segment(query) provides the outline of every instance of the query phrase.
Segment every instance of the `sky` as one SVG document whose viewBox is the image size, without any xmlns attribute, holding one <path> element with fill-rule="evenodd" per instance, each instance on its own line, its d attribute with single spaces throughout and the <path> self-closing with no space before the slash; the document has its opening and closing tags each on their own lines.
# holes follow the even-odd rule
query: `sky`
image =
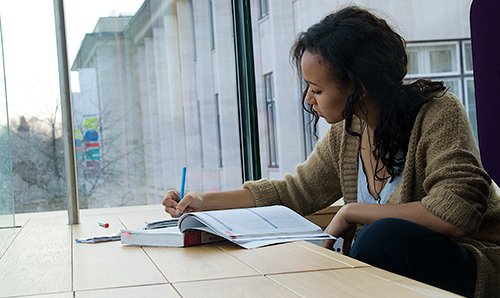
<svg viewBox="0 0 500 298">
<path fill-rule="evenodd" d="M 9 118 L 15 119 L 22 115 L 27 116 L 47 116 L 54 112 L 56 105 L 60 102 L 59 85 L 53 2 L 52 0 L 0 0 L 0 18 L 2 27 L 5 73 Z M 113 13 L 119 13 L 134 14 L 140 7 L 145 0 L 66 0 L 64 3 L 67 32 L 68 54 L 69 65 L 71 66 L 86 33 L 92 32 L 99 17 L 106 17 Z M 72 81 L 72 89 L 77 91 L 77 84 Z"/>
</svg>

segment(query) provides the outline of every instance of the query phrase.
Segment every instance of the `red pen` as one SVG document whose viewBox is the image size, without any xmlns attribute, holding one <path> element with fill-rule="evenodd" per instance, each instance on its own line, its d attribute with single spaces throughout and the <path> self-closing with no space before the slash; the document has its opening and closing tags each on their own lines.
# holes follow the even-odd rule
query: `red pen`
<svg viewBox="0 0 500 298">
<path fill-rule="evenodd" d="M 98 223 L 101 227 L 108 228 L 109 227 L 109 223 L 100 221 Z"/>
</svg>

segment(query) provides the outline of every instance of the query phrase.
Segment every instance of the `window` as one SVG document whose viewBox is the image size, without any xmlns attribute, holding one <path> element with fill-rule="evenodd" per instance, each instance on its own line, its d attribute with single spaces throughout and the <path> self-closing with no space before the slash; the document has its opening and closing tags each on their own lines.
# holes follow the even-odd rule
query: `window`
<svg viewBox="0 0 500 298">
<path fill-rule="evenodd" d="M 449 92 L 451 92 L 457 96 L 465 106 L 467 106 L 463 96 L 462 81 L 460 78 L 456 78 L 452 77 L 453 78 L 448 78 L 444 77 L 446 78 L 436 78 L 436 80 L 439 80 L 443 82 L 446 87 L 447 87 Z"/>
<path fill-rule="evenodd" d="M 20 213 L 67 209 L 66 175 L 64 169 L 64 157 L 62 133 L 60 94 L 58 74 L 58 65 L 54 18 L 54 9 L 51 2 L 43 1 L 24 1 L 8 2 L 2 1 L 0 5 L 2 28 L 6 91 L 8 107 L 12 169 L 12 181 L 11 185 L 15 203 L 15 212 Z M 36 26 L 26 26 L 27 19 Z"/>
<path fill-rule="evenodd" d="M 305 160 L 309 156 L 314 149 L 318 141 L 313 134 L 313 122 L 310 121 L 314 119 L 313 118 L 311 114 L 304 110 L 303 110 L 304 132 L 305 154 Z"/>
<path fill-rule="evenodd" d="M 260 145 L 262 177 L 271 178 L 282 178 L 285 173 L 293 173 L 296 165 L 303 162 L 314 148 L 316 141 L 307 131 L 313 127 L 307 127 L 310 115 L 303 112 L 300 95 L 302 88 L 298 75 L 289 60 L 290 49 L 298 34 L 322 19 L 327 14 L 349 4 L 349 1 L 321 1 L 322 5 L 312 8 L 309 1 L 304 0 L 284 1 L 280 0 L 270 1 L 275 9 L 269 9 L 268 14 L 272 18 L 273 22 L 261 21 L 264 4 L 259 0 L 252 0 L 252 31 L 255 62 L 255 74 L 258 100 Z M 454 12 L 448 15 L 450 19 L 445 19 L 440 16 L 449 13 L 449 8 L 445 3 L 435 2 L 418 6 L 409 4 L 401 11 L 401 1 L 393 0 L 364 2 L 366 7 L 387 20 L 392 27 L 407 41 L 407 49 L 409 57 L 408 80 L 422 77 L 445 81 L 446 86 L 460 98 L 467 108 L 472 123 L 475 109 L 471 106 L 471 100 L 465 101 L 466 94 L 467 80 L 473 76 L 470 55 L 469 10 L 471 0 L 457 0 Z M 273 74 L 273 91 L 275 99 L 279 104 L 274 105 L 275 125 L 274 130 L 269 130 L 269 109 L 264 98 L 265 78 L 266 74 Z M 270 140 L 278 139 L 279 168 L 269 168 Z M 317 134 L 320 139 L 330 126 L 324 119 L 320 119 L 317 125 Z"/>
<path fill-rule="evenodd" d="M 261 19 L 269 15 L 269 5 L 268 0 L 259 0 L 260 16 Z"/>
<path fill-rule="evenodd" d="M 465 83 L 465 106 L 468 107 L 467 111 L 471 123 L 472 129 L 476 139 L 477 142 L 478 140 L 478 135 L 477 120 L 476 107 L 475 96 L 474 81 L 473 77 L 467 77 L 464 79 Z"/>
<path fill-rule="evenodd" d="M 241 163 L 238 122 L 232 6 L 232 0 L 181 1 L 139 0 L 75 1 L 65 1 L 66 34 L 68 45 L 79 174 L 80 206 L 84 208 L 146 204 L 158 204 L 167 189 L 179 188 L 182 166 L 188 166 L 187 191 L 204 191 L 232 189 L 241 187 Z M 34 0 L 5 1 L 0 4 L 9 108 L 13 171 L 12 176 L 17 212 L 39 211 L 63 209 L 67 207 L 64 171 L 56 44 L 54 33 L 54 10 L 51 4 Z M 325 14 L 349 3 L 324 1 L 320 10 L 312 9 L 308 0 L 272 1 L 279 14 L 273 15 L 274 22 L 258 22 L 272 13 L 268 0 L 250 0 L 253 19 L 246 23 L 252 26 L 256 89 L 259 118 L 260 154 L 270 170 L 261 174 L 265 177 L 283 177 L 284 172 L 291 172 L 311 151 L 316 143 L 305 130 L 309 115 L 303 113 L 300 98 L 300 83 L 288 60 L 290 47 L 298 33 L 320 20 Z M 475 113 L 472 64 L 468 25 L 469 0 L 456 0 L 456 10 L 445 19 L 440 16 L 450 12 L 446 3 L 432 3 L 432 7 L 400 9 L 400 0 L 369 3 L 367 7 L 388 16 L 396 29 L 403 28 L 403 37 L 408 41 L 409 65 L 409 80 L 424 76 L 442 81 L 463 100 L 474 128 Z M 330 125 L 320 119 L 317 135 L 322 136 Z M 425 26 L 415 26 L 421 23 L 421 11 L 425 11 Z M 24 26 L 27 18 L 38 26 Z M 23 144 L 26 135 L 30 136 L 29 145 Z"/>
<path fill-rule="evenodd" d="M 201 109 L 201 104 L 200 100 L 197 100 L 196 103 L 196 108 L 198 116 L 197 116 L 200 120 L 202 116 Z M 205 162 L 204 153 L 202 149 L 200 153 L 201 168 L 203 169 L 205 166 Z M 198 133 L 198 139 L 199 137 L 198 144 L 204 144 L 203 133 Z M 198 121 L 198 132 L 202 132 L 201 121 Z"/>
<path fill-rule="evenodd" d="M 269 167 L 278 167 L 278 144 L 277 137 L 276 116 L 276 112 L 274 92 L 273 74 L 271 73 L 264 76 L 265 88 L 265 94 L 267 117 L 268 138 L 269 148 Z"/>
<path fill-rule="evenodd" d="M 210 15 L 209 13 L 210 21 L 210 29 L 211 45 L 211 49 L 214 50 L 216 45 L 215 44 L 216 40 L 215 37 L 215 33 L 214 14 L 214 5 L 213 0 L 210 0 Z"/>
<path fill-rule="evenodd" d="M 472 50 L 471 45 L 471 41 L 464 41 L 463 43 L 462 41 L 463 53 L 463 57 L 464 73 L 465 73 L 469 74 L 473 72 Z"/>
<path fill-rule="evenodd" d="M 304 109 L 302 109 L 303 122 L 304 136 L 304 143 L 305 149 L 304 154 L 305 154 L 304 158 L 307 159 L 307 158 L 311 153 L 314 149 L 317 143 L 318 139 L 314 136 L 313 131 L 313 127 L 314 123 L 312 122 L 313 118 L 313 116 L 308 112 Z M 304 89 L 308 86 L 302 78 L 301 83 L 301 91 L 306 90 Z M 300 96 L 301 105 L 302 103 L 302 97 Z M 302 92 L 298 92 L 299 95 Z"/>
<path fill-rule="evenodd" d="M 85 154 L 86 162 L 79 162 L 79 182 L 81 206 L 85 208 L 159 203 L 167 189 L 180 189 L 182 167 L 188 166 L 186 190 L 200 192 L 241 188 L 241 161 L 239 153 L 238 114 L 236 101 L 234 44 L 232 38 L 231 1 L 159 1 L 160 0 L 118 1 L 111 15 L 101 15 L 93 23 L 87 23 L 82 35 L 76 35 L 82 24 L 77 20 L 88 5 L 86 2 L 69 1 L 66 7 L 67 35 L 77 43 L 76 54 L 71 59 L 73 97 L 81 108 L 75 109 L 75 123 L 80 123 L 83 128 L 80 135 L 85 135 L 92 128 L 98 137 L 91 145 L 84 137 L 82 143 L 90 144 L 93 150 L 92 154 Z M 138 4 L 133 11 L 125 8 L 128 1 Z"/>
<path fill-rule="evenodd" d="M 220 110 L 219 95 L 217 94 L 215 95 L 216 109 L 217 131 L 218 149 L 219 163 L 219 167 L 222 168 L 223 166 L 222 150 L 223 150 L 222 144 L 221 129 L 221 119 Z"/>
<path fill-rule="evenodd" d="M 451 75 L 455 75 L 460 73 L 460 66 L 458 42 L 448 42 L 444 43 L 408 43 L 407 48 L 409 55 L 408 77 L 434 76 Z"/>
<path fill-rule="evenodd" d="M 9 133 L 8 113 L 7 106 L 7 101 L 5 89 L 4 60 L 2 38 L 2 28 L 0 23 L 0 160 L 1 164 L 0 169 L 0 229 L 6 227 L 14 227 L 15 223 L 15 216 L 14 201 L 12 189 L 12 178 L 11 155 L 11 145 Z"/>
<path fill-rule="evenodd" d="M 414 78 L 426 78 L 443 81 L 444 85 L 461 100 L 465 107 L 467 112 L 477 141 L 477 121 L 475 103 L 473 77 L 472 58 L 471 43 L 468 38 L 463 40 L 447 41 L 437 42 L 433 41 L 427 42 L 409 42 L 407 47 L 409 56 L 409 63 L 407 79 L 410 81 Z"/>
</svg>

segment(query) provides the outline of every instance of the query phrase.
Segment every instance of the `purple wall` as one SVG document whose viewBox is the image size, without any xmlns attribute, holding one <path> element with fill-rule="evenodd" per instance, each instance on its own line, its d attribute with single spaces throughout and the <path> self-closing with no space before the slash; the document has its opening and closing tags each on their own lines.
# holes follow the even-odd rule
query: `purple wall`
<svg viewBox="0 0 500 298">
<path fill-rule="evenodd" d="M 481 153 L 483 165 L 493 180 L 500 184 L 500 0 L 474 0 L 471 5 L 470 18 L 473 61 L 475 90 L 477 114 L 479 146 Z"/>
</svg>

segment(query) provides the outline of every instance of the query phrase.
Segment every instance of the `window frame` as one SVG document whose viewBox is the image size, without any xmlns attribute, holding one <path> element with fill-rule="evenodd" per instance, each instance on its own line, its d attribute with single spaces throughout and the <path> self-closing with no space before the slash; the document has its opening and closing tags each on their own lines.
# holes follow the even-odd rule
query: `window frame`
<svg viewBox="0 0 500 298">
<path fill-rule="evenodd" d="M 445 40 L 441 41 L 430 41 L 432 42 L 424 41 L 416 41 L 408 42 L 406 47 L 408 54 L 412 48 L 423 47 L 428 47 L 448 45 L 455 45 L 455 56 L 453 60 L 455 67 L 456 71 L 442 72 L 419 72 L 415 74 L 409 74 L 404 78 L 409 79 L 414 79 L 422 77 L 428 77 L 430 78 L 439 77 L 460 76 L 462 71 L 461 58 L 461 40 Z M 419 58 L 423 55 L 420 53 Z M 425 53 L 429 53 L 429 51 L 425 51 Z M 430 59 L 428 56 L 426 59 Z"/>
<path fill-rule="evenodd" d="M 465 53 L 466 53 L 466 48 L 465 48 L 467 44 L 470 46 L 472 46 L 471 40 L 462 40 L 461 43 L 462 57 L 463 73 L 466 74 L 473 75 L 473 64 L 472 67 L 470 70 L 467 67 L 467 57 Z M 472 47 L 471 49 L 471 64 L 472 62 Z"/>
</svg>

